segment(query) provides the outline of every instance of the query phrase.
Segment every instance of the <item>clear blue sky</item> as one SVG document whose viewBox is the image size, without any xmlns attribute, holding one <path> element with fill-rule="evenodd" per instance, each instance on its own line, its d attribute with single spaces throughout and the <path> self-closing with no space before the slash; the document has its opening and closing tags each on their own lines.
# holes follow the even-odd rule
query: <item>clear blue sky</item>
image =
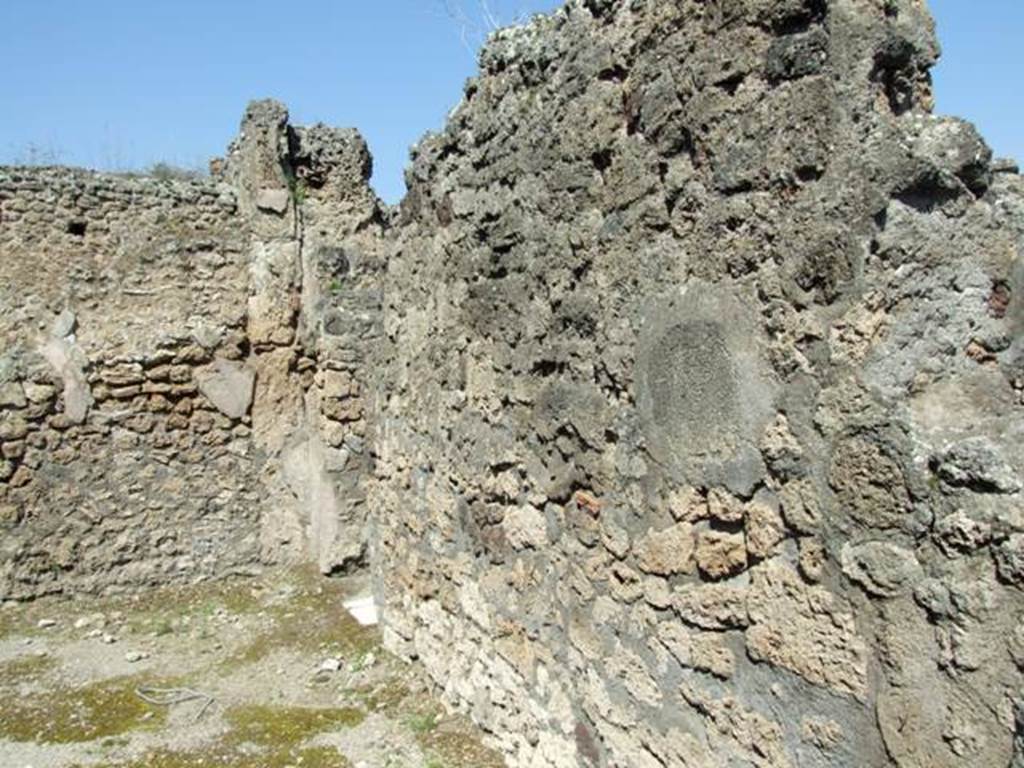
<svg viewBox="0 0 1024 768">
<path fill-rule="evenodd" d="M 208 158 L 220 154 L 235 132 L 246 101 L 269 95 L 287 103 L 295 120 L 358 127 L 368 139 L 375 158 L 374 185 L 385 199 L 395 203 L 403 193 L 402 173 L 410 147 L 426 131 L 440 127 L 475 65 L 474 49 L 486 24 L 478 12 L 480 0 L 447 0 L 466 9 L 471 18 L 460 22 L 445 12 L 445 0 L 304 0 L 292 3 L 267 0 L 0 0 L 0 50 L 5 71 L 0 81 L 0 163 L 54 159 L 63 163 L 111 169 L 140 168 L 160 160 L 186 166 L 203 166 Z M 946 55 L 936 74 L 939 112 L 962 115 L 977 122 L 998 153 L 1024 158 L 1024 101 L 1019 83 L 1024 64 L 1024 0 L 931 0 Z M 560 0 L 489 0 L 495 15 L 503 21 L 556 7 Z"/>
</svg>

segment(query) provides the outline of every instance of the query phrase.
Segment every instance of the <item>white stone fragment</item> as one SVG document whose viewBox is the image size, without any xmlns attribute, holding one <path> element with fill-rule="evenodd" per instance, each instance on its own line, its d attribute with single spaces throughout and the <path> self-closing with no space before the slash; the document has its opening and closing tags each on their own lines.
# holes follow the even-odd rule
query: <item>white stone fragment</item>
<svg viewBox="0 0 1024 768">
<path fill-rule="evenodd" d="M 343 603 L 344 608 L 353 616 L 360 625 L 365 626 L 377 626 L 379 619 L 377 606 L 372 596 L 365 596 L 348 600 Z"/>
<path fill-rule="evenodd" d="M 318 669 L 322 672 L 334 673 L 340 671 L 342 664 L 341 658 L 328 658 L 322 661 Z"/>
</svg>

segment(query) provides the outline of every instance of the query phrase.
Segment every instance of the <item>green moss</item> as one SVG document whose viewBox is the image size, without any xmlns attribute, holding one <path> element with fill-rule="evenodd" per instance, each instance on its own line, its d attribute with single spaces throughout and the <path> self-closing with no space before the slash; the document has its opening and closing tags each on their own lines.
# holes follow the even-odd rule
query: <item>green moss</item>
<svg viewBox="0 0 1024 768">
<path fill-rule="evenodd" d="M 462 731 L 436 728 L 430 731 L 417 734 L 417 740 L 424 751 L 432 756 L 431 765 L 465 768 L 505 768 L 505 763 L 500 753 L 483 746 L 477 737 Z"/>
<path fill-rule="evenodd" d="M 145 728 L 153 728 L 163 724 L 166 716 L 165 711 L 153 708 L 138 697 L 134 691 L 140 684 L 152 682 L 133 677 L 121 677 L 79 687 L 50 691 L 38 695 L 10 699 L 0 711 L 0 736 L 14 741 L 48 743 L 72 743 L 93 741 Z"/>
<path fill-rule="evenodd" d="M 13 607 L 4 607 L 0 612 L 0 640 L 15 636 L 34 637 L 41 634 L 37 625 L 38 619 L 50 617 L 42 614 L 36 604 L 28 603 L 21 603 Z M 43 598 L 38 605 L 46 604 L 50 606 L 59 604 L 59 601 L 49 598 Z"/>
<path fill-rule="evenodd" d="M 307 182 L 303 179 L 292 176 L 288 180 L 289 190 L 293 201 L 296 206 L 300 206 L 308 199 L 309 189 Z"/>
<path fill-rule="evenodd" d="M 407 685 L 395 678 L 390 678 L 375 685 L 363 686 L 349 690 L 349 694 L 363 703 L 368 710 L 379 712 L 393 712 L 404 702 L 410 698 L 411 693 Z"/>
<path fill-rule="evenodd" d="M 351 765 L 346 758 L 331 747 L 311 747 L 300 751 L 295 765 L 310 768 L 347 768 Z"/>
<path fill-rule="evenodd" d="M 342 604 L 346 596 L 342 587 L 311 571 L 302 570 L 292 573 L 298 588 L 297 593 L 283 604 L 268 607 L 266 611 L 271 619 L 271 629 L 256 638 L 236 654 L 223 668 L 228 672 L 258 662 L 274 651 L 281 649 L 339 655 L 348 659 L 366 658 L 369 652 L 380 653 L 378 636 L 374 628 L 362 626 L 344 610 Z"/>
<path fill-rule="evenodd" d="M 416 734 L 426 734 L 435 731 L 438 725 L 439 715 L 433 712 L 415 714 L 407 718 L 407 724 L 412 731 Z"/>
<path fill-rule="evenodd" d="M 127 601 L 109 602 L 102 607 L 107 611 L 118 609 L 130 615 L 129 628 L 132 632 L 143 634 L 169 635 L 184 625 L 184 618 L 189 617 L 207 622 L 220 611 L 238 615 L 255 613 L 262 608 L 259 596 L 248 582 L 227 581 L 219 583 L 167 588 L 156 591 L 140 605 L 138 596 Z"/>
<path fill-rule="evenodd" d="M 155 635 L 159 637 L 173 634 L 174 630 L 174 626 L 172 622 L 166 619 L 161 619 L 154 622 L 153 621 L 152 630 Z"/>
<path fill-rule="evenodd" d="M 290 707 L 245 706 L 231 709 L 224 715 L 231 726 L 230 740 L 236 744 L 249 743 L 276 748 L 296 746 L 319 733 L 340 728 L 351 728 L 359 725 L 365 718 L 365 712 L 354 708 L 335 708 L 331 709 Z"/>
<path fill-rule="evenodd" d="M 168 634 L 185 616 L 210 616 L 218 607 L 235 614 L 247 614 L 262 610 L 259 589 L 254 589 L 254 582 L 239 577 L 184 586 L 180 585 L 165 586 L 142 594 L 115 596 L 78 596 L 72 601 L 61 595 L 51 595 L 0 610 L 0 639 L 11 636 L 49 636 L 59 635 L 73 624 L 75 618 L 97 614 L 121 613 L 129 617 L 127 624 L 130 632 Z M 41 631 L 37 625 L 39 619 L 59 617 L 59 626 Z M 286 571 L 283 578 L 289 579 L 293 576 Z"/>
<path fill-rule="evenodd" d="M 339 656 L 355 669 L 365 665 L 370 652 L 381 660 L 363 686 L 346 690 L 346 700 L 332 708 L 256 706 L 216 709 L 226 729 L 209 744 L 156 749 L 117 763 L 117 757 L 144 748 L 135 734 L 141 729 L 164 729 L 168 710 L 141 702 L 133 692 L 141 685 L 191 685 L 183 680 L 164 681 L 118 678 L 75 689 L 66 687 L 42 695 L 14 696 L 15 686 L 42 681 L 37 687 L 62 685 L 55 671 L 59 658 L 31 655 L 0 664 L 0 695 L 7 695 L 0 709 L 0 739 L 54 743 L 93 742 L 85 748 L 107 768 L 350 768 L 349 762 L 335 748 L 319 743 L 325 735 L 360 726 L 368 712 L 377 712 L 412 731 L 434 768 L 501 768 L 500 756 L 482 747 L 473 728 L 459 718 L 447 718 L 425 690 L 413 693 L 406 678 L 380 648 L 377 630 L 360 626 L 341 606 L 348 594 L 345 584 L 326 579 L 313 569 L 277 571 L 260 581 L 226 582 L 163 589 L 147 596 L 80 600 L 73 604 L 45 599 L 3 616 L 17 633 L 38 632 L 59 641 L 71 636 L 67 630 L 78 615 L 124 613 L 134 631 L 161 635 L 184 632 L 190 636 L 221 632 L 226 615 L 254 614 L 245 626 L 256 631 L 226 664 L 220 652 L 187 673 L 192 680 L 207 679 L 204 689 L 218 690 L 206 676 L 221 674 L 236 681 L 240 676 L 265 674 L 264 668 L 250 666 L 279 651 L 312 659 Z M 38 620 L 60 615 L 60 626 L 51 630 L 37 630 Z M 392 768 L 413 768 L 397 763 Z"/>
<path fill-rule="evenodd" d="M 7 687 L 35 681 L 42 677 L 57 666 L 56 658 L 46 655 L 31 655 L 17 658 L 0 663 L 0 687 Z"/>
<path fill-rule="evenodd" d="M 185 752 L 163 750 L 151 751 L 136 761 L 119 764 L 112 768 L 196 768 L 213 765 L 231 768 L 350 768 L 347 759 L 333 748 L 326 746 L 306 746 L 306 742 L 321 733 L 358 726 L 365 717 L 365 713 L 358 709 L 346 708 L 329 709 L 292 707 L 245 706 L 229 709 L 224 716 L 231 728 L 219 742 L 204 749 Z"/>
<path fill-rule="evenodd" d="M 118 764 L 109 768 L 208 768 L 215 765 L 221 768 L 350 768 L 351 764 L 346 758 L 331 747 L 309 747 L 294 752 L 283 750 L 255 755 L 236 752 L 221 748 L 211 750 L 184 752 L 154 751 L 148 753 L 136 761 Z"/>
</svg>

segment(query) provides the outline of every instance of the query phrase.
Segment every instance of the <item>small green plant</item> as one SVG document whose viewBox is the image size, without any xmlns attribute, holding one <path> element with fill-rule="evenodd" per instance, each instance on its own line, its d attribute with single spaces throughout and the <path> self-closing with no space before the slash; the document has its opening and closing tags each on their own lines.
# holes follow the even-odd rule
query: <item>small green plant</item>
<svg viewBox="0 0 1024 768">
<path fill-rule="evenodd" d="M 305 202 L 308 197 L 308 186 L 305 180 L 293 176 L 289 176 L 288 183 L 291 198 L 296 206 L 300 206 Z"/>
<path fill-rule="evenodd" d="M 409 727 L 415 734 L 423 734 L 432 732 L 439 726 L 438 717 L 436 713 L 431 712 L 429 713 L 419 713 L 410 716 L 407 721 Z"/>
<path fill-rule="evenodd" d="M 174 633 L 174 627 L 171 621 L 165 618 L 164 618 L 157 621 L 154 627 L 154 633 L 158 636 L 165 636 Z"/>
<path fill-rule="evenodd" d="M 329 289 L 330 293 L 335 295 L 341 292 L 343 288 L 343 283 L 338 279 L 336 278 L 331 281 L 329 285 Z"/>
</svg>

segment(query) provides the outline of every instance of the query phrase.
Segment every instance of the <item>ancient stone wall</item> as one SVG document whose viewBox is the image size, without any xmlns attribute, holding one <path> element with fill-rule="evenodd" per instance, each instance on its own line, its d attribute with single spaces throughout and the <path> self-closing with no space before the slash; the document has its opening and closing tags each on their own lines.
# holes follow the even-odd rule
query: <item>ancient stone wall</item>
<svg viewBox="0 0 1024 768">
<path fill-rule="evenodd" d="M 969 123 L 932 116 L 929 70 L 938 55 L 931 21 L 921 0 L 572 0 L 555 14 L 494 36 L 447 127 L 416 148 L 401 211 L 393 218 L 369 191 L 370 156 L 355 131 L 293 126 L 276 102 L 251 104 L 239 136 L 209 182 L 158 182 L 55 169 L 0 169 L 0 599 L 139 587 L 309 556 L 327 573 L 371 560 L 389 648 L 424 663 L 449 702 L 471 713 L 517 766 L 806 766 L 999 766 L 1024 764 L 1024 502 L 1023 181 L 1012 163 L 997 161 Z"/>
<path fill-rule="evenodd" d="M 1021 257 L 1024 185 L 1011 164 L 998 163 L 970 124 L 932 116 L 929 71 L 937 55 L 931 19 L 919 0 L 573 0 L 559 12 L 493 38 L 446 129 L 417 148 L 386 274 L 382 357 L 376 385 L 378 423 L 374 553 L 389 647 L 425 663 L 449 701 L 473 714 L 519 766 L 1002 766 L 1019 763 L 1024 568 Z"/>
<path fill-rule="evenodd" d="M 237 367 L 247 354 L 244 305 L 249 290 L 244 239 L 233 191 L 212 183 L 160 183 L 58 169 L 15 169 L 0 171 L 0 267 L 5 277 L 0 290 L 2 464 L 0 478 L 3 533 L 0 592 L 5 599 L 130 584 L 153 584 L 258 562 L 259 497 L 248 419 L 252 379 L 242 380 L 239 392 L 224 391 L 221 406 L 201 392 L 200 378 L 216 358 Z"/>
<path fill-rule="evenodd" d="M 379 333 L 384 211 L 368 185 L 372 165 L 367 146 L 358 132 L 322 126 L 291 127 L 285 108 L 273 101 L 250 104 L 239 137 L 229 151 L 223 174 L 239 192 L 240 206 L 251 228 L 248 259 L 252 287 L 246 314 L 251 351 L 249 362 L 257 376 L 252 426 L 257 447 L 274 459 L 266 464 L 263 480 L 272 499 L 286 499 L 290 503 L 273 505 L 262 526 L 268 548 L 307 551 L 325 573 L 363 563 L 369 535 L 365 493 L 371 455 L 366 444 L 369 351 Z"/>
<path fill-rule="evenodd" d="M 130 588 L 250 569 L 259 564 L 313 555 L 325 571 L 361 558 L 365 545 L 365 511 L 359 479 L 364 471 L 361 340 L 372 333 L 374 312 L 349 275 L 338 276 L 337 290 L 348 292 L 338 306 L 304 288 L 303 260 L 330 251 L 335 264 L 375 219 L 378 205 L 366 185 L 369 170 L 365 145 L 355 133 L 292 128 L 278 104 L 254 104 L 219 179 L 183 182 L 106 175 L 66 169 L 0 169 L 0 487 L 0 599 Z M 321 153 L 305 166 L 335 182 L 308 191 L 294 177 L 274 183 L 256 175 L 268 159 L 250 139 L 269 133 L 286 137 L 271 156 L 279 174 L 289 170 L 293 149 Z M 316 477 L 317 505 L 306 495 L 310 480 L 282 481 L 286 474 Z M 340 329 L 321 339 L 318 327 L 325 315 Z M 319 138 L 292 147 L 286 139 L 306 131 Z M 319 434 L 324 447 L 300 450 Z M 374 270 L 369 255 L 359 266 L 364 274 Z M 300 336 L 300 322 L 316 330 Z"/>
</svg>

